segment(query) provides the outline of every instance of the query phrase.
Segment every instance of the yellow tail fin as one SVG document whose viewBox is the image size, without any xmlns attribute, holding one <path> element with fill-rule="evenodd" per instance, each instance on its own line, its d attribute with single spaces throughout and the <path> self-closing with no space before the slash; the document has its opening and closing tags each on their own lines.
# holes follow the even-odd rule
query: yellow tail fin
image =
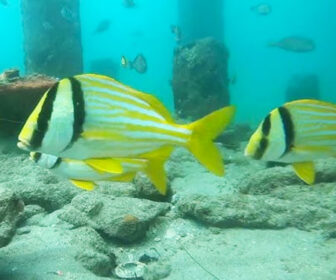
<svg viewBox="0 0 336 280">
<path fill-rule="evenodd" d="M 225 127 L 229 124 L 233 117 L 235 112 L 235 106 L 228 106 L 213 112 L 206 116 L 186 126 L 192 130 L 192 135 L 187 147 L 196 158 L 209 170 L 215 174 L 220 176 L 224 175 L 224 165 L 220 153 L 218 149 L 212 141 L 225 129 Z"/>
</svg>

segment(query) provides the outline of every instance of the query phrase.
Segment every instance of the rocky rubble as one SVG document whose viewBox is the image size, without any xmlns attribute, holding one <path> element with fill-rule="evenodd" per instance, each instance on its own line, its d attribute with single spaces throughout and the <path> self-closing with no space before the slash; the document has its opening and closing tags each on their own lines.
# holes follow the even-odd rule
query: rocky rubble
<svg viewBox="0 0 336 280">
<path fill-rule="evenodd" d="M 24 208 L 24 204 L 22 200 L 12 191 L 8 189 L 0 187 L 0 248 L 8 244 L 15 233 L 17 222 L 18 222 L 20 213 L 22 213 Z"/>
<path fill-rule="evenodd" d="M 140 240 L 144 237 L 149 226 L 157 217 L 166 213 L 169 209 L 169 204 L 165 203 L 154 202 L 149 200 L 125 197 L 116 197 L 104 195 L 97 193 L 87 193 L 87 192 L 77 196 L 72 200 L 71 204 L 65 207 L 64 211 L 59 217 L 63 220 L 77 227 L 82 226 L 89 226 L 102 233 L 107 237 L 128 243 Z"/>
</svg>

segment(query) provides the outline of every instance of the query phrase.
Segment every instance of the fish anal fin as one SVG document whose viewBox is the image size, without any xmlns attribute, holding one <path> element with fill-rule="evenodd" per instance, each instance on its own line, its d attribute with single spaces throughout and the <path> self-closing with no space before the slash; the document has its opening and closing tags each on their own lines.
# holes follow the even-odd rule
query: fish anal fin
<svg viewBox="0 0 336 280">
<path fill-rule="evenodd" d="M 88 159 L 84 161 L 90 166 L 99 172 L 104 172 L 116 174 L 121 174 L 123 171 L 122 165 L 120 161 L 114 159 L 108 158 L 96 158 L 92 159 Z"/>
<path fill-rule="evenodd" d="M 136 174 L 136 172 L 130 172 L 120 175 L 115 176 L 110 178 L 109 181 L 125 182 L 129 182 L 133 180 Z"/>
<path fill-rule="evenodd" d="M 95 184 L 94 183 L 90 181 L 86 181 L 71 179 L 70 182 L 75 185 L 75 186 L 83 189 L 88 191 L 92 191 L 95 187 Z"/>
<path fill-rule="evenodd" d="M 306 183 L 310 185 L 314 183 L 315 181 L 315 172 L 314 163 L 312 162 L 297 162 L 292 164 L 293 167 L 295 172 L 299 178 L 303 180 Z"/>
<path fill-rule="evenodd" d="M 164 164 L 165 160 L 159 159 L 152 159 L 154 160 L 149 160 L 148 164 L 144 171 L 145 173 L 149 178 L 152 183 L 160 193 L 160 194 L 165 195 L 167 191 L 167 181 L 165 172 L 164 168 Z"/>
</svg>

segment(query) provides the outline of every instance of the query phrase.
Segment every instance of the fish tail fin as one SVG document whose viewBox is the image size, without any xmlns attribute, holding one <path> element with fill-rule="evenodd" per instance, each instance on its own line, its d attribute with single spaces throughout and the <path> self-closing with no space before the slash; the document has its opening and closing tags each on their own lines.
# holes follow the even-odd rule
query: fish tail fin
<svg viewBox="0 0 336 280">
<path fill-rule="evenodd" d="M 209 170 L 215 174 L 219 176 L 224 176 L 224 165 L 221 157 L 220 152 L 216 146 L 212 141 L 223 131 L 233 118 L 235 111 L 235 106 L 228 106 L 213 112 L 202 118 L 186 126 L 192 131 L 191 137 L 187 145 L 187 147 L 191 152 L 199 161 L 203 165 Z"/>
</svg>

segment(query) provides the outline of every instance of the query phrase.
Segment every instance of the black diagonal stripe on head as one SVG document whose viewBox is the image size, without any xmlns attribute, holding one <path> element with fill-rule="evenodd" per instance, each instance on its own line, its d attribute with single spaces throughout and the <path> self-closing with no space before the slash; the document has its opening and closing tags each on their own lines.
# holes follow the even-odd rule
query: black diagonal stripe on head
<svg viewBox="0 0 336 280">
<path fill-rule="evenodd" d="M 48 91 L 40 112 L 37 119 L 37 128 L 33 131 L 32 138 L 30 142 L 30 147 L 31 145 L 32 150 L 39 148 L 41 145 L 44 137 L 48 129 L 49 123 L 49 121 L 51 117 L 53 109 L 53 104 L 55 100 L 59 84 L 58 82 L 52 86 Z"/>
<path fill-rule="evenodd" d="M 289 152 L 293 146 L 294 140 L 294 126 L 290 112 L 284 107 L 279 107 L 278 109 L 282 121 L 285 137 L 285 145 L 286 143 L 285 149 L 282 155 L 282 156 Z"/>
<path fill-rule="evenodd" d="M 271 128 L 270 113 L 264 120 L 262 126 L 262 130 L 263 136 L 268 136 Z"/>
<path fill-rule="evenodd" d="M 83 126 L 85 118 L 85 107 L 84 96 L 82 88 L 80 83 L 77 79 L 72 77 L 73 78 L 69 78 L 69 79 L 71 83 L 72 92 L 72 96 L 74 112 L 73 133 L 70 145 L 78 139 L 80 135 L 83 131 Z"/>
<path fill-rule="evenodd" d="M 253 157 L 256 159 L 261 159 L 265 152 L 268 146 L 269 142 L 267 136 L 269 135 L 271 127 L 271 120 L 270 113 L 264 120 L 261 127 L 262 136 L 257 149 Z"/>
</svg>

